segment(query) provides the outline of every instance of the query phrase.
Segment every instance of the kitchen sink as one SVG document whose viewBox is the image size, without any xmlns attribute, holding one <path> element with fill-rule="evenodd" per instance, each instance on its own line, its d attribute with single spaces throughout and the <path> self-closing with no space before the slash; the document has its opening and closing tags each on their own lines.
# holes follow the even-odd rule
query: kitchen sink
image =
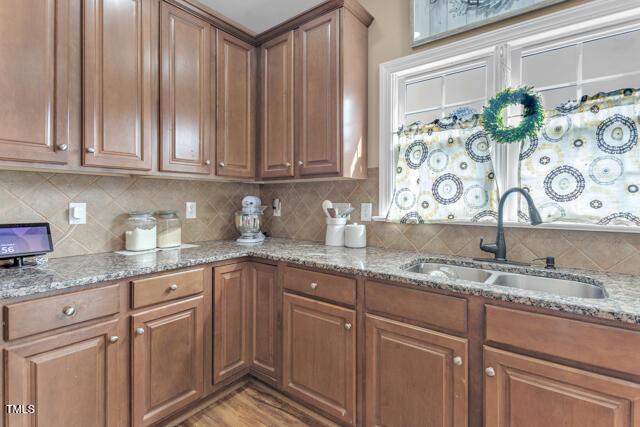
<svg viewBox="0 0 640 427">
<path fill-rule="evenodd" d="M 606 292 L 603 288 L 599 286 L 581 282 L 561 279 L 543 277 L 518 274 L 495 274 L 491 281 L 487 282 L 495 285 L 556 294 L 557 295 L 594 299 L 602 299 L 607 297 Z"/>
<path fill-rule="evenodd" d="M 433 279 L 458 279 L 500 286 L 547 293 L 558 295 L 589 299 L 603 299 L 608 297 L 605 289 L 597 285 L 579 281 L 554 278 L 523 274 L 511 273 L 479 268 L 465 267 L 440 263 L 421 262 L 409 266 L 403 269 L 410 272 L 424 274 Z"/>
<path fill-rule="evenodd" d="M 459 279 L 477 282 L 485 282 L 492 274 L 491 272 L 486 270 L 445 264 L 431 263 L 421 263 L 410 266 L 406 269 L 407 271 L 429 275 L 432 278 L 440 278 Z"/>
</svg>

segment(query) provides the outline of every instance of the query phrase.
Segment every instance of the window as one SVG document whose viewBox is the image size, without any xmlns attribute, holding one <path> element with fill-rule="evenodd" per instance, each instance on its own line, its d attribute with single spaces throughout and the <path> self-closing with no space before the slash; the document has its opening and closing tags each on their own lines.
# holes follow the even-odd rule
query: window
<svg viewBox="0 0 640 427">
<path fill-rule="evenodd" d="M 393 135 L 398 128 L 417 122 L 427 123 L 453 115 L 468 118 L 474 113 L 480 113 L 486 103 L 497 91 L 509 86 L 532 85 L 542 94 L 546 109 L 551 110 L 571 100 L 591 102 L 594 95 L 624 88 L 640 88 L 640 2 L 618 2 L 614 5 L 605 0 L 597 1 L 511 27 L 494 31 L 384 64 L 380 68 L 380 133 L 381 137 L 380 158 L 380 213 L 393 209 L 394 197 L 397 193 L 395 173 L 404 160 L 398 157 L 403 139 Z M 549 203 L 536 184 L 545 179 L 531 172 L 532 166 L 521 168 L 521 146 L 494 144 L 491 155 L 498 192 L 514 186 L 528 186 L 537 205 Z M 577 210 L 565 217 L 563 225 L 549 224 L 550 228 L 594 229 L 616 230 L 611 224 L 627 224 L 624 219 L 601 222 Z M 515 225 L 526 220 L 515 197 L 507 203 L 506 221 Z M 478 212 L 468 209 L 462 216 L 444 211 L 434 218 L 446 222 L 455 217 L 460 222 L 471 222 Z M 589 153 L 592 144 L 581 150 L 582 163 L 574 165 L 587 175 L 590 164 L 584 159 L 596 160 L 596 152 Z M 640 176 L 640 154 L 635 154 L 633 167 L 627 169 L 630 189 Z M 424 175 L 419 177 L 421 197 L 437 177 Z M 470 183 L 477 187 L 482 175 L 492 171 L 481 167 Z M 508 114 L 510 124 L 518 123 L 520 111 L 513 109 Z M 639 121 L 640 107 L 636 110 L 624 110 Z M 426 141 L 436 149 L 441 149 L 441 141 Z M 587 197 L 582 203 L 599 202 L 599 197 Z M 611 169 L 601 161 L 602 165 L 591 165 L 592 169 Z M 559 220 L 548 211 L 547 220 Z M 423 177 L 430 180 L 429 186 L 424 186 Z M 585 191 L 600 191 L 604 189 L 593 187 Z M 625 196 L 618 192 L 613 198 L 621 199 Z M 636 198 L 622 203 L 640 203 Z M 597 228 L 585 223 L 601 223 Z"/>
</svg>

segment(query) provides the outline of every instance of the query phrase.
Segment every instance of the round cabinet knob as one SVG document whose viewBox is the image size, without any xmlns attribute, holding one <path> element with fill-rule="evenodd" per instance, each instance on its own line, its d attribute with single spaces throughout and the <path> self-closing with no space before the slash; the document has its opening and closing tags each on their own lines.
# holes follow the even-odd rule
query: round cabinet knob
<svg viewBox="0 0 640 427">
<path fill-rule="evenodd" d="M 170 291 L 176 291 L 178 289 L 178 285 L 176 284 L 171 284 L 169 288 Z"/>
<path fill-rule="evenodd" d="M 64 315 L 69 316 L 73 316 L 76 312 L 76 311 L 75 307 L 71 306 L 67 306 L 63 308 L 63 311 Z"/>
<path fill-rule="evenodd" d="M 318 287 L 318 284 L 314 282 L 310 284 L 310 288 L 314 290 Z"/>
<path fill-rule="evenodd" d="M 109 342 L 111 343 L 115 343 L 119 341 L 119 337 L 117 336 L 112 336 L 109 338 Z"/>
<path fill-rule="evenodd" d="M 135 333 L 138 335 L 143 335 L 145 333 L 145 329 L 141 327 L 135 329 Z"/>
<path fill-rule="evenodd" d="M 211 161 L 210 160 L 206 160 L 205 163 L 207 165 L 211 165 Z"/>
<path fill-rule="evenodd" d="M 57 146 L 58 150 L 63 151 L 67 151 L 68 149 L 68 145 L 66 144 L 61 144 Z"/>
<path fill-rule="evenodd" d="M 219 162 L 219 166 L 222 167 L 226 166 L 225 165 L 225 163 L 223 162 Z"/>
<path fill-rule="evenodd" d="M 496 374 L 494 368 L 490 367 L 487 367 L 485 370 L 486 375 L 490 377 L 494 377 Z"/>
<path fill-rule="evenodd" d="M 95 148 L 91 147 L 87 147 L 89 148 L 86 148 L 86 152 L 94 154 L 92 153 L 95 153 Z"/>
<path fill-rule="evenodd" d="M 285 165 L 287 168 L 290 167 L 291 167 L 291 163 L 290 162 L 286 162 Z"/>
<path fill-rule="evenodd" d="M 305 165 L 304 164 L 304 162 L 300 160 L 299 162 L 298 160 L 298 165 L 301 166 Z"/>
<path fill-rule="evenodd" d="M 453 358 L 453 361 L 454 365 L 458 366 L 462 366 L 463 365 L 463 361 L 462 357 L 457 356 Z"/>
<path fill-rule="evenodd" d="M 352 329 L 352 324 L 348 322 L 346 324 L 345 322 L 344 328 L 348 331 Z"/>
</svg>

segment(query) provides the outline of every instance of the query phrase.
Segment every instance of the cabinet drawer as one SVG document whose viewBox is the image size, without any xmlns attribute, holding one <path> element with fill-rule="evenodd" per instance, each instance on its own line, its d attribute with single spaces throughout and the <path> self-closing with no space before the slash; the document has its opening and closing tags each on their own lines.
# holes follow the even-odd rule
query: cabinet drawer
<svg viewBox="0 0 640 427">
<path fill-rule="evenodd" d="M 467 303 L 466 299 L 437 294 L 426 291 L 410 289 L 367 280 L 365 291 L 366 310 L 371 312 L 389 315 L 430 325 L 457 332 L 463 333 L 467 332 Z"/>
<path fill-rule="evenodd" d="M 132 294 L 131 303 L 134 309 L 177 299 L 202 292 L 204 288 L 204 269 L 200 268 L 192 270 L 160 275 L 143 279 L 135 280 L 131 282 L 131 290 Z"/>
<path fill-rule="evenodd" d="M 284 275 L 284 288 L 290 290 L 296 291 L 304 294 L 330 300 L 337 302 L 351 305 L 355 305 L 356 295 L 356 280 L 335 275 L 315 272 L 291 267 L 286 267 Z"/>
<path fill-rule="evenodd" d="M 4 319 L 5 323 L 4 334 L 6 340 L 11 340 L 44 332 L 98 318 L 115 314 L 119 312 L 119 284 L 99 288 L 6 305 L 4 309 Z"/>
<path fill-rule="evenodd" d="M 486 305 L 486 340 L 573 361 L 635 375 L 640 375 L 640 366 L 637 353 L 640 346 L 640 332 L 633 331 L 551 316 Z"/>
</svg>

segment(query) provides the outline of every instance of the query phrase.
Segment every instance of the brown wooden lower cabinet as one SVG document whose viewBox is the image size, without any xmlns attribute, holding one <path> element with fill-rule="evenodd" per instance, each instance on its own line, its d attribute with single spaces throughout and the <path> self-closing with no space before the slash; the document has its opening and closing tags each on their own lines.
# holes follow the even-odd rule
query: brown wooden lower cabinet
<svg viewBox="0 0 640 427">
<path fill-rule="evenodd" d="M 445 426 L 458 427 L 467 426 L 468 380 L 467 340 L 395 321 L 371 315 L 366 315 L 366 426 Z"/>
<path fill-rule="evenodd" d="M 485 427 L 529 427 L 552 426 L 581 427 L 640 427 L 640 384 L 601 375 L 496 349 L 484 347 L 485 375 Z"/>
<path fill-rule="evenodd" d="M 34 405 L 34 413 L 8 415 L 5 410 L 5 426 L 105 426 L 118 425 L 119 407 L 116 384 L 120 377 L 117 373 L 117 357 L 119 342 L 117 336 L 117 319 L 100 324 L 31 341 L 25 344 L 11 346 L 4 349 L 5 383 L 4 405 Z"/>
<path fill-rule="evenodd" d="M 215 268 L 214 275 L 213 316 L 214 343 L 213 382 L 217 383 L 224 379 L 239 373 L 250 366 L 249 343 L 249 295 L 250 263 L 245 262 Z"/>
<path fill-rule="evenodd" d="M 278 283 L 278 270 L 277 266 L 255 263 L 251 263 L 251 270 L 252 274 L 249 293 L 251 301 L 250 319 L 250 337 L 251 341 L 250 350 L 250 359 L 252 368 L 275 379 L 279 378 L 278 353 L 277 347 L 279 332 L 279 293 L 281 289 Z"/>
<path fill-rule="evenodd" d="M 356 332 L 355 311 L 330 304 L 286 293 L 283 300 L 283 387 L 287 392 L 313 405 L 347 424 L 355 424 L 356 388 Z"/>
<path fill-rule="evenodd" d="M 203 313 L 204 309 L 204 296 L 200 296 L 182 301 L 165 305 L 132 316 L 131 328 L 132 354 L 132 424 L 136 426 L 149 425 L 178 410 L 200 397 L 204 391 Z"/>
</svg>

